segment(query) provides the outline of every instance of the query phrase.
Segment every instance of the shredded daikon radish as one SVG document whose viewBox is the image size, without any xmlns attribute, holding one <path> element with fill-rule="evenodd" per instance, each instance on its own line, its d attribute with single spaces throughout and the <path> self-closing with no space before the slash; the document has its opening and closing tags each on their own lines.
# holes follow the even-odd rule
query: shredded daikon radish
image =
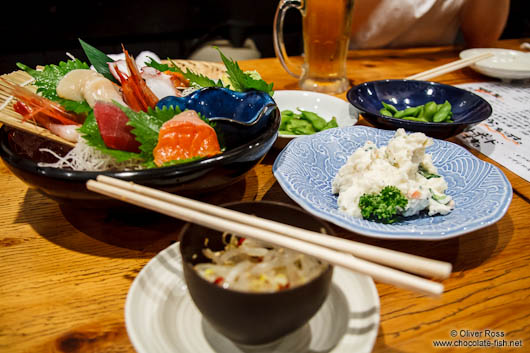
<svg viewBox="0 0 530 353">
<path fill-rule="evenodd" d="M 77 171 L 97 171 L 120 170 L 134 170 L 143 169 L 139 161 L 134 161 L 118 162 L 111 156 L 105 154 L 100 151 L 95 149 L 87 144 L 81 137 L 72 150 L 71 150 L 63 157 L 51 150 L 46 148 L 39 149 L 42 152 L 48 152 L 58 159 L 56 163 L 39 163 L 39 166 L 76 170 Z"/>
<path fill-rule="evenodd" d="M 204 278 L 225 288 L 250 292 L 271 292 L 294 287 L 304 284 L 316 277 L 329 266 L 320 260 L 291 250 L 272 246 L 253 239 L 239 239 L 235 236 L 226 237 L 226 233 L 223 237 L 226 249 L 215 252 L 208 248 L 203 249 L 203 254 L 213 262 L 209 263 L 200 263 L 195 266 L 195 270 Z"/>
</svg>

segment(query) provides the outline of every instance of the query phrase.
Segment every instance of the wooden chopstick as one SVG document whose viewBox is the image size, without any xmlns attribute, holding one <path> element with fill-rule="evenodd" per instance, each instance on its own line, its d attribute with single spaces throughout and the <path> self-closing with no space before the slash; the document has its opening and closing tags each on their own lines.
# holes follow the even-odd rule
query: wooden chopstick
<svg viewBox="0 0 530 353">
<path fill-rule="evenodd" d="M 118 187 L 198 211 L 234 221 L 262 228 L 267 230 L 326 247 L 351 254 L 367 260 L 425 276 L 430 276 L 443 279 L 450 276 L 452 269 L 452 265 L 448 263 L 366 244 L 336 237 L 330 237 L 317 232 L 310 231 L 281 223 L 253 216 L 217 206 L 194 200 L 118 179 L 100 175 L 97 180 Z"/>
<path fill-rule="evenodd" d="M 120 200 L 177 218 L 223 232 L 226 231 L 246 237 L 253 238 L 319 258 L 331 264 L 347 268 L 351 270 L 369 275 L 378 281 L 386 283 L 432 296 L 439 296 L 443 291 L 443 285 L 429 280 L 361 259 L 333 249 L 284 235 L 253 225 L 243 223 L 184 206 L 167 201 L 173 195 L 151 189 L 156 194 L 163 193 L 166 200 L 135 191 L 138 186 L 142 189 L 150 189 L 130 182 L 125 182 L 103 176 L 98 176 L 98 181 L 90 180 L 86 183 L 88 189 Z M 247 216 L 252 218 L 254 225 L 259 218 L 253 216 Z M 202 203 L 198 201 L 190 200 L 208 206 L 219 207 Z M 120 187 L 124 184 L 130 184 L 126 188 Z M 242 219 L 244 214 L 236 212 Z"/>
<path fill-rule="evenodd" d="M 420 73 L 407 77 L 405 79 L 418 80 L 425 80 L 463 68 L 481 60 L 488 58 L 495 54 L 487 52 L 465 59 L 461 59 Z"/>
</svg>

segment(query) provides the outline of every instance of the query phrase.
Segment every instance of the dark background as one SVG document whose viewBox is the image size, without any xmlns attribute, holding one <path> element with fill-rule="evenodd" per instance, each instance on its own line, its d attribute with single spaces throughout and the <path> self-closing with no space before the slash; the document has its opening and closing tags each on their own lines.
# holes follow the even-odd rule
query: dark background
<svg viewBox="0 0 530 353">
<path fill-rule="evenodd" d="M 15 63 L 19 61 L 33 67 L 39 64 L 57 63 L 67 59 L 66 52 L 85 60 L 77 39 L 81 38 L 106 53 L 120 53 L 122 42 L 133 56 L 143 50 L 152 50 L 162 58 L 186 58 L 199 46 L 207 40 L 222 38 L 230 40 L 235 47 L 241 45 L 245 38 L 252 38 L 264 58 L 274 56 L 272 40 L 272 24 L 278 0 L 253 1 L 249 0 L 186 0 L 137 2 L 117 0 L 88 2 L 70 1 L 45 1 L 35 4 L 28 2 L 20 3 L 12 0 L 2 4 L 2 19 L 0 26 L 2 37 L 0 47 L 0 73 L 6 73 L 17 69 Z M 501 38 L 530 37 L 529 0 L 512 0 L 509 21 Z M 301 20 L 297 10 L 288 11 L 285 23 L 285 42 L 291 56 L 302 53 Z"/>
</svg>

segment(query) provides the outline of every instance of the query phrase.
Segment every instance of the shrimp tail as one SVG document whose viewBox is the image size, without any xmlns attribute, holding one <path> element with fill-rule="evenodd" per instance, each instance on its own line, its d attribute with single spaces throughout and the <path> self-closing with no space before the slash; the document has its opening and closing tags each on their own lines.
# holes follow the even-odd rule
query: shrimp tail
<svg viewBox="0 0 530 353">
<path fill-rule="evenodd" d="M 140 111 L 138 110 L 146 111 L 149 107 L 154 108 L 158 101 L 157 97 L 147 85 L 145 81 L 142 77 L 134 61 L 126 49 L 122 46 L 126 61 L 127 67 L 129 71 L 129 76 L 124 75 L 116 66 L 116 71 L 121 83 L 124 100 L 133 110 Z"/>
</svg>

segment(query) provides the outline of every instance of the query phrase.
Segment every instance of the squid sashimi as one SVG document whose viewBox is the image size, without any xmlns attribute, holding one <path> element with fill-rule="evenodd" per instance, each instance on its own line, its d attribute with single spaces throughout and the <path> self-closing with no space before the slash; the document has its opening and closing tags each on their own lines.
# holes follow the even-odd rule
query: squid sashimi
<svg viewBox="0 0 530 353">
<path fill-rule="evenodd" d="M 107 147 L 119 150 L 131 152 L 139 152 L 140 143 L 135 140 L 135 136 L 131 133 L 132 127 L 126 124 L 130 120 L 125 113 L 118 107 L 112 103 L 98 101 L 94 106 L 94 113 L 103 141 Z"/>
<path fill-rule="evenodd" d="M 153 151 L 154 161 L 157 166 L 161 166 L 165 163 L 171 161 L 189 159 L 195 157 L 206 157 L 215 155 L 221 153 L 219 144 L 215 130 L 201 119 L 195 111 L 191 110 L 186 110 L 164 123 L 160 129 L 158 143 Z"/>
</svg>

